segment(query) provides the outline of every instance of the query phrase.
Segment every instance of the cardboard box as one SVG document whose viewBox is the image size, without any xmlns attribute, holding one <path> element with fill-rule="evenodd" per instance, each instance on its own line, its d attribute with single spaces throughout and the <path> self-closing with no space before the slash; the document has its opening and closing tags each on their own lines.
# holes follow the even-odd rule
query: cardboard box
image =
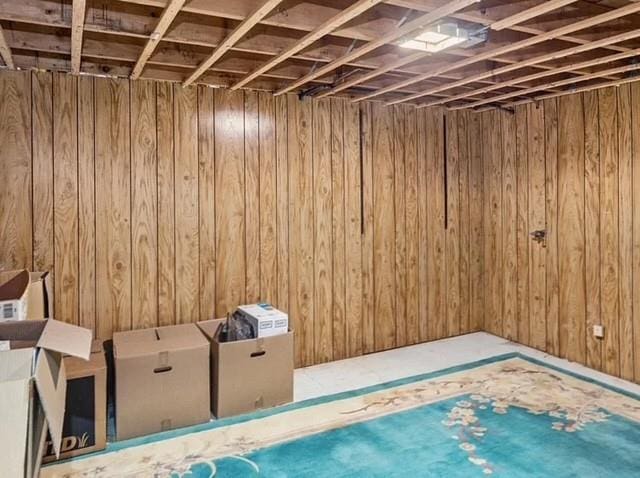
<svg viewBox="0 0 640 478">
<path fill-rule="evenodd" d="M 106 407 L 107 400 L 106 381 L 107 370 L 104 352 L 101 341 L 95 340 L 92 345 L 89 361 L 66 355 L 63 359 L 66 370 L 67 382 L 66 406 L 61 447 L 60 459 L 64 459 L 101 450 L 106 447 L 107 412 Z M 46 444 L 44 462 L 54 461 L 56 459 L 50 436 Z"/>
<path fill-rule="evenodd" d="M 210 419 L 209 387 L 209 344 L 193 323 L 173 326 L 114 333 L 113 339 L 115 375 L 116 438 L 121 440 L 205 422 Z"/>
<path fill-rule="evenodd" d="M 48 301 L 48 292 L 51 288 L 49 272 L 30 272 L 26 270 L 0 271 L 0 320 L 23 320 L 27 319 L 38 320 L 49 318 Z"/>
<path fill-rule="evenodd" d="M 55 454 L 59 456 L 64 416 L 67 383 L 65 366 L 61 355 L 66 354 L 87 360 L 90 354 L 92 331 L 49 319 L 49 320 L 10 321 L 0 322 L 0 341 L 4 349 L 0 354 L 0 409 L 2 413 L 2 425 L 0 429 L 0 448 L 2 452 L 2 476 L 31 478 L 38 475 L 42 458 L 46 432 L 50 433 Z"/>
<path fill-rule="evenodd" d="M 212 411 L 218 419 L 284 404 L 293 401 L 293 332 L 289 331 L 285 334 L 255 339 L 221 343 L 217 339 L 224 319 L 216 319 L 197 323 L 211 344 L 211 395 Z"/>
<path fill-rule="evenodd" d="M 261 338 L 288 333 L 288 315 L 268 304 L 264 303 L 257 304 L 245 305 L 238 307 L 237 311 L 250 321 L 256 331 L 256 337 Z"/>
</svg>

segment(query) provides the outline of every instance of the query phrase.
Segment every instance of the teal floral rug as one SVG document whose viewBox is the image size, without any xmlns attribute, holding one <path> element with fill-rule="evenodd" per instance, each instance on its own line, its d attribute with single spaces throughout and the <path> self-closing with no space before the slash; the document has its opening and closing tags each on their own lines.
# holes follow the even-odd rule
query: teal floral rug
<svg viewBox="0 0 640 478">
<path fill-rule="evenodd" d="M 640 397 L 517 354 L 509 354 L 453 368 L 354 391 L 293 404 L 267 411 L 110 445 L 106 451 L 82 458 L 47 466 L 42 471 L 42 477 L 276 477 L 480 477 L 488 475 L 503 477 L 640 477 Z"/>
</svg>

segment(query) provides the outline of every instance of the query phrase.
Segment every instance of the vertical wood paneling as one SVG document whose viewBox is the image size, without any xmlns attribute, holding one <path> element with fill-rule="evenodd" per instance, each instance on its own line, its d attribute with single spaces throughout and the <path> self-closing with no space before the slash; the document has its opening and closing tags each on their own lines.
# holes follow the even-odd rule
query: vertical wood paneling
<svg viewBox="0 0 640 478">
<path fill-rule="evenodd" d="M 201 85 L 198 89 L 198 155 L 199 169 L 198 173 L 199 247 L 199 268 L 200 276 L 199 283 L 200 321 L 216 317 L 215 303 L 216 299 L 216 256 L 215 191 L 215 152 L 214 119 L 215 115 L 214 102 L 214 90 Z"/>
<path fill-rule="evenodd" d="M 459 219 L 460 213 L 459 202 L 460 198 L 459 179 L 459 152 L 458 147 L 457 112 L 449 112 L 445 115 L 446 129 L 446 143 L 445 147 L 447 151 L 446 160 L 447 167 L 446 172 L 446 186 L 447 198 L 445 206 L 447 212 L 446 217 L 446 288 L 447 323 L 446 336 L 458 335 L 460 331 L 460 268 L 459 264 L 460 258 L 460 242 L 459 238 L 460 228 Z"/>
<path fill-rule="evenodd" d="M 430 248 L 428 209 L 428 192 L 430 188 L 427 174 L 429 170 L 427 166 L 427 126 L 426 117 L 428 109 L 420 109 L 416 111 L 417 143 L 417 155 L 418 219 L 419 256 L 418 263 L 418 273 L 419 287 L 421 292 L 418 298 L 419 304 L 419 337 L 422 342 L 429 339 L 430 330 L 429 323 L 429 289 L 427 277 L 429 272 L 428 265 L 428 260 Z"/>
<path fill-rule="evenodd" d="M 275 127 L 276 157 L 277 219 L 277 275 L 278 279 L 277 286 L 277 306 L 283 310 L 289 310 L 289 200 L 288 137 L 288 116 L 287 97 L 281 96 L 275 98 Z"/>
<path fill-rule="evenodd" d="M 406 264 L 407 268 L 406 283 L 406 327 L 407 341 L 410 345 L 420 341 L 420 321 L 419 312 L 421 291 L 419 277 L 420 248 L 419 235 L 419 195 L 418 190 L 420 181 L 418 177 L 417 142 L 417 114 L 415 109 L 407 107 L 405 119 L 405 182 L 404 186 L 406 193 L 405 219 L 406 223 Z"/>
<path fill-rule="evenodd" d="M 374 227 L 373 156 L 372 103 L 366 103 L 360 105 L 360 121 L 362 154 L 362 209 L 363 213 L 362 224 L 362 275 L 363 293 L 362 297 L 363 309 L 363 353 L 369 353 L 374 351 L 374 327 L 374 303 L 375 299 L 374 282 Z"/>
<path fill-rule="evenodd" d="M 96 314 L 98 318 L 96 336 L 102 339 L 110 338 L 112 331 L 128 330 L 132 327 L 131 314 L 131 204 L 130 132 L 129 89 L 130 83 L 125 80 L 96 78 L 95 83 L 95 108 L 96 112 L 95 131 L 95 160 L 96 178 L 100 178 L 96 183 L 96 218 L 101 218 L 96 223 Z"/>
<path fill-rule="evenodd" d="M 305 366 L 313 363 L 315 356 L 314 327 L 314 234 L 313 173 L 313 106 L 311 102 L 305 101 L 300 102 L 293 96 L 288 96 L 288 150 L 289 172 L 289 238 L 290 250 L 289 287 L 290 293 L 289 308 L 293 326 L 297 334 L 295 344 L 295 362 L 297 366 Z"/>
<path fill-rule="evenodd" d="M 640 83 L 635 83 L 631 85 L 631 108 L 632 124 L 631 131 L 632 153 L 632 174 L 633 208 L 632 226 L 633 244 L 633 277 L 632 277 L 634 289 L 633 300 L 633 322 L 634 380 L 640 383 L 640 293 L 637 292 L 640 285 L 640 163 Z"/>
<path fill-rule="evenodd" d="M 344 112 L 345 100 L 339 99 L 331 99 L 331 184 L 332 196 L 331 200 L 332 214 L 332 237 L 333 251 L 332 277 L 333 285 L 332 289 L 333 307 L 332 315 L 333 331 L 333 360 L 339 360 L 347 357 L 346 306 L 346 285 L 345 281 L 346 271 L 345 212 L 345 135 Z"/>
<path fill-rule="evenodd" d="M 346 101 L 344 105 L 344 153 L 345 177 L 344 181 L 345 189 L 345 250 L 346 270 L 345 283 L 346 287 L 345 308 L 347 354 L 351 357 L 361 355 L 363 351 L 363 271 L 362 263 L 363 251 L 363 237 L 361 233 L 362 221 L 362 179 L 360 137 L 360 110 L 358 106 Z"/>
<path fill-rule="evenodd" d="M 245 234 L 245 253 L 246 275 L 245 283 L 246 291 L 245 300 L 249 303 L 254 303 L 260 300 L 260 272 L 261 268 L 260 259 L 260 159 L 259 112 L 258 93 L 254 91 L 246 91 L 244 95 L 244 208 Z"/>
<path fill-rule="evenodd" d="M 601 323 L 601 314 L 600 259 L 600 163 L 599 140 L 599 119 L 598 92 L 587 92 L 583 95 L 584 111 L 585 165 L 585 212 L 584 217 L 585 239 L 585 286 L 586 308 L 586 364 L 596 369 L 601 369 L 602 363 L 602 341 L 592 335 L 593 326 Z"/>
<path fill-rule="evenodd" d="M 484 193 L 484 177 L 482 151 L 482 145 L 478 138 L 482 138 L 481 119 L 481 114 L 469 114 L 467 138 L 469 151 L 469 213 L 471 240 L 470 259 L 470 331 L 482 330 L 485 312 L 484 292 L 485 286 L 485 270 L 483 217 Z"/>
<path fill-rule="evenodd" d="M 232 312 L 245 300 L 246 273 L 245 266 L 245 213 L 244 208 L 245 186 L 244 143 L 244 95 L 242 91 L 233 92 L 215 89 L 215 153 L 216 161 L 215 170 L 216 272 L 216 316 L 221 317 Z"/>
<path fill-rule="evenodd" d="M 158 229 L 157 218 L 157 151 L 155 126 L 156 122 L 155 83 L 144 81 L 131 83 L 131 147 L 132 227 L 132 311 L 133 329 L 154 327 L 158 323 L 157 256 L 158 246 L 157 233 Z"/>
<path fill-rule="evenodd" d="M 558 141 L 559 137 L 558 126 L 558 99 L 546 99 L 544 103 L 545 117 L 545 157 L 546 161 L 545 170 L 546 220 L 546 297 L 546 349 L 557 355 L 561 351 L 559 340 L 559 303 L 558 228 Z M 579 122 L 581 117 L 577 118 L 576 129 L 583 129 L 583 125 Z M 582 113 L 581 108 L 577 113 Z M 560 135 L 563 141 L 566 139 Z"/>
<path fill-rule="evenodd" d="M 158 326 L 175 324 L 175 180 L 174 171 L 175 167 L 174 142 L 174 115 L 173 86 L 168 83 L 158 83 L 156 100 L 157 122 L 156 126 L 158 175 L 157 181 L 158 197 Z"/>
<path fill-rule="evenodd" d="M 94 78 L 84 76 L 78 78 L 78 155 L 79 247 L 79 325 L 90 329 L 95 330 L 97 325 L 96 308 L 96 237 L 95 170 L 95 154 L 94 145 L 95 125 L 94 96 Z"/>
<path fill-rule="evenodd" d="M 518 327 L 518 342 L 528 345 L 531 343 L 530 338 L 529 280 L 529 250 L 530 244 L 529 229 L 529 211 L 528 162 L 528 118 L 526 105 L 516 106 L 515 112 L 516 122 L 516 139 L 517 211 L 517 305 Z"/>
<path fill-rule="evenodd" d="M 190 323 L 198 321 L 200 314 L 199 295 L 199 271 L 198 182 L 198 151 L 197 140 L 198 136 L 197 117 L 197 88 L 174 85 L 175 173 L 175 228 L 176 318 L 176 323 Z"/>
<path fill-rule="evenodd" d="M 35 72 L 31 75 L 32 87 L 32 136 L 37 139 L 32 143 L 33 185 L 33 269 L 40 271 L 52 271 L 54 266 L 54 225 L 53 218 L 54 214 L 53 151 L 53 73 Z M 90 217 L 94 217 L 93 210 Z"/>
<path fill-rule="evenodd" d="M 0 75 L 0 135 L 0 162 L 3 168 L 3 184 L 0 190 L 0 269 L 12 269 L 32 266 L 32 250 L 33 252 L 31 181 L 32 176 L 31 147 L 32 141 L 31 132 L 31 74 L 27 72 L 7 71 Z"/>
<path fill-rule="evenodd" d="M 314 310 L 313 314 L 314 326 L 313 332 L 315 348 L 314 362 L 320 363 L 332 360 L 333 354 L 333 328 L 332 323 L 333 301 L 332 246 L 332 176 L 331 137 L 331 102 L 328 98 L 313 103 L 313 203 L 313 215 L 314 219 L 313 228 L 314 279 L 313 283 L 314 297 Z"/>
<path fill-rule="evenodd" d="M 565 279 L 559 284 L 559 314 L 565 318 L 559 330 L 559 348 L 548 339 L 548 349 L 573 361 L 585 362 L 585 320 L 586 316 L 584 234 L 584 135 L 582 98 L 578 96 L 567 96 L 559 99 L 558 136 L 560 140 L 558 146 L 558 214 L 557 218 L 558 234 L 563 240 L 558 242 L 559 276 Z M 556 293 L 548 285 L 547 293 Z M 547 331 L 552 330 L 548 323 Z M 548 271 L 551 264 L 547 264 Z"/>
<path fill-rule="evenodd" d="M 373 138 L 372 147 L 375 163 L 373 170 L 373 246 L 374 280 L 374 310 L 375 350 L 382 350 L 394 347 L 396 334 L 395 298 L 395 238 L 394 189 L 393 122 L 393 111 L 389 108 L 385 108 L 379 103 L 373 103 L 372 108 L 372 128 Z"/>
<path fill-rule="evenodd" d="M 470 193 L 470 171 L 469 144 L 467 132 L 469 128 L 469 111 L 460 111 L 457 117 L 457 126 L 459 161 L 459 188 L 460 192 L 459 203 L 459 210 L 460 214 L 459 221 L 460 247 L 459 267 L 460 273 L 460 333 L 467 333 L 472 330 L 470 322 L 471 304 L 471 285 L 470 281 L 471 257 L 471 240 Z"/>
<path fill-rule="evenodd" d="M 618 375 L 620 368 L 619 331 L 619 251 L 618 216 L 618 161 L 616 88 L 599 89 L 599 105 L 600 157 L 601 161 L 600 176 L 600 193 L 601 257 L 601 315 L 606 331 L 603 343 L 603 370 L 607 373 Z"/>
<path fill-rule="evenodd" d="M 259 191 L 260 261 L 260 299 L 269 303 L 276 304 L 278 296 L 278 283 L 277 252 L 276 248 L 277 242 L 276 232 L 277 228 L 277 183 L 275 106 L 274 97 L 262 91 L 259 95 L 259 146 L 260 164 Z"/>
<path fill-rule="evenodd" d="M 58 319 L 77 325 L 78 321 L 78 184 L 77 127 L 77 78 L 67 74 L 55 73 L 53 79 L 54 142 L 53 140 L 54 162 L 53 188 L 54 192 L 54 259 L 55 269 L 54 273 L 55 283 L 54 294 L 56 298 L 54 310 L 54 316 Z"/>
<path fill-rule="evenodd" d="M 428 280 L 427 295 L 428 339 L 432 340 L 445 337 L 447 328 L 446 285 L 445 227 L 445 198 L 443 152 L 444 145 L 443 130 L 443 113 L 441 109 L 433 109 L 426 112 L 426 148 L 427 218 L 427 272 L 425 280 Z"/>
<path fill-rule="evenodd" d="M 405 126 L 406 112 L 403 105 L 393 106 L 393 144 L 394 166 L 394 205 L 395 227 L 395 286 L 396 346 L 402 346 L 407 344 L 407 318 L 406 305 L 407 297 L 406 282 L 407 276 L 406 253 L 406 220 L 405 215 L 406 209 L 405 168 L 405 145 L 406 135 Z"/>
<path fill-rule="evenodd" d="M 501 116 L 502 138 L 502 187 L 503 229 L 502 233 L 504 286 L 503 287 L 503 336 L 511 340 L 517 339 L 518 333 L 517 310 L 517 205 L 516 182 L 516 128 L 515 115 L 504 112 Z"/>
<path fill-rule="evenodd" d="M 529 232 L 546 229 L 545 179 L 545 151 L 544 108 L 542 104 L 538 105 L 530 104 L 527 106 L 528 124 L 528 181 L 529 193 L 528 197 L 529 211 Z M 545 348 L 546 342 L 546 296 L 546 255 L 543 243 L 529 240 L 529 287 L 530 331 L 530 345 L 541 350 Z"/>
</svg>

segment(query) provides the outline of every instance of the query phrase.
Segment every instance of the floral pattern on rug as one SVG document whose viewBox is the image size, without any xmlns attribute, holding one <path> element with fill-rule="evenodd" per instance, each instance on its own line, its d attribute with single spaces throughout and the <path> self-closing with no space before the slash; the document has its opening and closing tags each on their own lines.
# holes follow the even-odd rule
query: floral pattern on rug
<svg viewBox="0 0 640 478">
<path fill-rule="evenodd" d="M 478 418 L 478 413 L 491 411 L 496 415 L 509 415 L 511 409 L 523 410 L 532 415 L 545 415 L 553 419 L 549 428 L 555 433 L 576 434 L 595 424 L 607 421 L 612 414 L 640 424 L 640 402 L 632 397 L 518 357 L 514 357 L 431 378 L 422 379 L 365 393 L 295 407 L 265 416 L 162 440 L 135 443 L 131 446 L 85 458 L 48 466 L 42 469 L 42 477 L 147 477 L 188 477 L 197 466 L 204 471 L 200 476 L 217 476 L 219 460 L 240 460 L 252 474 L 243 476 L 262 476 L 259 465 L 252 460 L 252 453 L 359 424 L 375 423 L 376 419 L 453 399 L 455 404 L 441 415 L 440 424 L 457 444 L 459 454 L 484 474 L 491 475 L 498 471 L 490 459 L 479 452 L 479 447 L 493 430 Z"/>
</svg>

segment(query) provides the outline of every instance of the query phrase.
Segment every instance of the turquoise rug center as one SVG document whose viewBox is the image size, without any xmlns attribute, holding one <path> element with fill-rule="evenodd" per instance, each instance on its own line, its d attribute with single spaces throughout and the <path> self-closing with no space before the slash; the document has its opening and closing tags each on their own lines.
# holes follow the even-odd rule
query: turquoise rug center
<svg viewBox="0 0 640 478">
<path fill-rule="evenodd" d="M 260 477 L 448 477 L 452 478 L 492 476 L 515 477 L 640 477 L 640 402 L 636 396 L 517 355 L 512 354 L 447 370 L 245 416 L 112 445 L 106 452 L 44 468 L 43 476 L 73 476 Z"/>
</svg>

